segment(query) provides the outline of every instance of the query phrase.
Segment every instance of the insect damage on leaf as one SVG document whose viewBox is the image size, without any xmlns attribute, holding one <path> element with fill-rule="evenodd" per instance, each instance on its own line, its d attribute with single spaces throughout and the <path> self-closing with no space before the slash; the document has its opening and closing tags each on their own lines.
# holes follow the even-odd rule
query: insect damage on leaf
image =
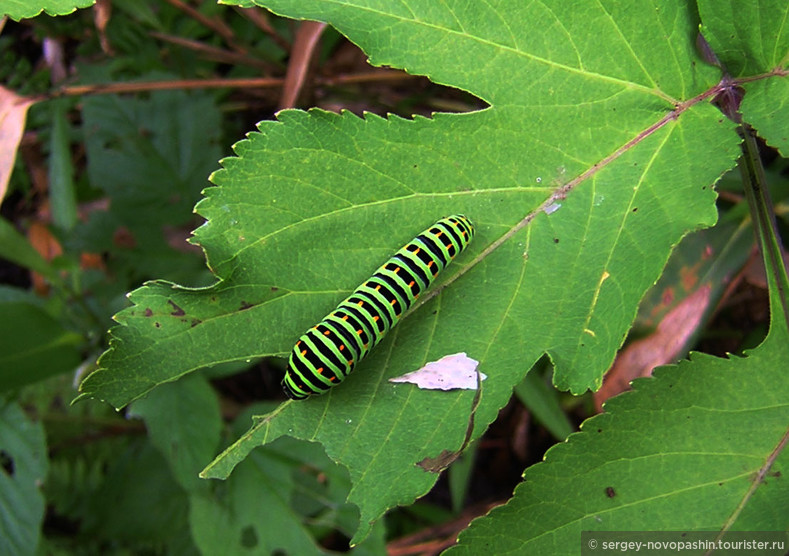
<svg viewBox="0 0 789 556">
<path fill-rule="evenodd" d="M 466 432 L 463 442 L 459 449 L 455 451 L 447 450 L 443 450 L 436 458 L 426 458 L 415 464 L 428 472 L 439 473 L 445 469 L 455 461 L 462 453 L 468 445 L 471 439 L 473 433 L 476 411 L 479 405 L 481 394 L 481 386 L 480 388 L 481 374 L 475 368 L 476 384 L 476 390 L 473 399 Z"/>
<path fill-rule="evenodd" d="M 398 377 L 390 378 L 388 382 L 399 383 L 411 383 L 416 385 L 421 389 L 438 390 L 477 389 L 477 369 L 479 362 L 467 356 L 465 352 L 461 352 L 443 357 L 436 361 L 430 362 L 418 370 L 404 374 Z M 488 376 L 479 372 L 479 381 L 485 380 Z"/>
</svg>

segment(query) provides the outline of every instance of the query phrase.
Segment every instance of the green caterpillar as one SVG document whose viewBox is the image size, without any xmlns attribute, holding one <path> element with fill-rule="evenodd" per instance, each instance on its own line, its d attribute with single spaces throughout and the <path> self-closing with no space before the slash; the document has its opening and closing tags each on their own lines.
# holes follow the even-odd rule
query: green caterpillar
<svg viewBox="0 0 789 556">
<path fill-rule="evenodd" d="M 474 227 L 468 218 L 462 215 L 453 215 L 441 219 L 420 234 L 398 251 L 333 311 L 299 338 L 290 355 L 285 377 L 282 382 L 286 394 L 292 399 L 303 399 L 311 395 L 324 393 L 333 386 L 343 381 L 353 368 L 397 323 L 402 314 L 410 308 L 417 297 L 431 285 L 435 278 L 456 255 L 465 249 L 474 236 Z"/>
</svg>

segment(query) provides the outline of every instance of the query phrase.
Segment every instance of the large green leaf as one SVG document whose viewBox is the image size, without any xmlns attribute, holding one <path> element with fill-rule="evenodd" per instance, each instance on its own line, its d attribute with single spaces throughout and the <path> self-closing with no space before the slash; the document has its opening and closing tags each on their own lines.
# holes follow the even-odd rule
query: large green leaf
<svg viewBox="0 0 789 556">
<path fill-rule="evenodd" d="M 475 437 L 482 433 L 536 360 L 546 352 L 555 365 L 554 384 L 577 393 L 598 387 L 633 319 L 641 296 L 657 279 L 674 245 L 689 231 L 715 222 L 713 183 L 736 162 L 739 139 L 732 124 L 710 103 L 721 73 L 701 60 L 694 47 L 699 21 L 685 2 L 612 2 L 554 5 L 505 1 L 495 3 L 298 0 L 260 3 L 286 16 L 327 21 L 367 51 L 373 64 L 401 67 L 473 93 L 491 104 L 488 109 L 468 114 L 437 114 L 428 120 L 286 110 L 235 146 L 236 157 L 225 160 L 197 209 L 207 222 L 194 233 L 219 281 L 213 288 L 194 290 L 163 282 L 150 283 L 129 295 L 133 306 L 120 313 L 99 369 L 82 384 L 83 395 L 123 405 L 194 369 L 226 361 L 286 354 L 298 336 L 331 309 L 397 248 L 439 217 L 462 211 L 478 225 L 477 239 L 438 282 L 452 283 L 403 321 L 342 386 L 315 400 L 287 403 L 263 418 L 203 473 L 222 478 L 255 447 L 284 435 L 322 442 L 329 457 L 348 466 L 353 484 L 349 499 L 361 508 L 362 524 L 353 541 L 364 538 L 372 522 L 392 505 L 409 503 L 429 489 L 437 478 L 414 464 L 462 446 L 474 393 L 438 393 L 389 384 L 385 379 L 460 350 L 481 361 L 480 370 L 488 375 L 475 416 Z"/>
<path fill-rule="evenodd" d="M 0 0 L 0 16 L 6 15 L 16 20 L 38 16 L 43 11 L 52 16 L 69 14 L 73 12 L 78 8 L 85 8 L 93 5 L 96 0 Z"/>
<path fill-rule="evenodd" d="M 786 372 L 789 350 L 785 326 L 779 326 L 765 343 L 744 358 L 720 359 L 697 353 L 675 367 L 659 369 L 653 378 L 635 380 L 633 390 L 606 403 L 606 412 L 583 423 L 582 432 L 548 451 L 543 462 L 527 470 L 511 501 L 472 523 L 449 554 L 561 554 L 557 547 L 579 547 L 580 531 L 622 531 L 645 530 L 681 531 L 730 529 L 736 531 L 782 531 L 789 527 L 789 487 L 784 479 L 789 465 L 789 456 L 783 448 L 789 422 L 789 379 Z"/>
</svg>

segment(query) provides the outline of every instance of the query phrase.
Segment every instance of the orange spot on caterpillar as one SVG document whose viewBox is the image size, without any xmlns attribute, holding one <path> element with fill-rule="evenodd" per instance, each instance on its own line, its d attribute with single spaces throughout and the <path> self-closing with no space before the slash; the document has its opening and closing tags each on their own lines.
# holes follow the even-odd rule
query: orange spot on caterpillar
<svg viewBox="0 0 789 556">
<path fill-rule="evenodd" d="M 326 336 L 329 336 L 331 332 L 330 330 L 327 330 L 322 333 Z"/>
<path fill-rule="evenodd" d="M 379 319 L 379 316 L 373 316 L 373 319 L 376 323 Z"/>
<path fill-rule="evenodd" d="M 302 356 L 305 356 L 307 352 L 307 350 L 302 350 L 301 353 Z"/>
</svg>

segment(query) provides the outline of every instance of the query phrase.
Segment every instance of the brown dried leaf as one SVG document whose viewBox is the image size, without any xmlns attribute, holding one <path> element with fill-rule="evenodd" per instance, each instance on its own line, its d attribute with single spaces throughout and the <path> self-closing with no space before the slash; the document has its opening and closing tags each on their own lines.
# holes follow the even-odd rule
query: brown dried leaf
<svg viewBox="0 0 789 556">
<path fill-rule="evenodd" d="M 629 383 L 637 377 L 650 376 L 652 371 L 656 367 L 674 362 L 685 348 L 688 341 L 698 327 L 710 301 L 711 284 L 704 284 L 683 300 L 667 314 L 658 325 L 654 333 L 631 343 L 619 353 L 612 367 L 606 375 L 604 383 L 600 390 L 595 393 L 595 402 L 599 412 L 604 401 L 630 388 Z"/>
<path fill-rule="evenodd" d="M 26 114 L 29 107 L 34 101 L 25 97 L 21 97 L 5 87 L 0 86 L 0 203 L 6 194 L 11 173 L 13 168 L 17 150 L 25 127 Z"/>
<path fill-rule="evenodd" d="M 27 236 L 29 241 L 38 253 L 47 261 L 51 261 L 56 257 L 62 254 L 62 248 L 59 242 L 52 234 L 46 224 L 40 221 L 32 221 L 28 229 Z M 34 291 L 41 296 L 46 296 L 49 290 L 49 284 L 45 277 L 36 272 L 31 272 L 31 277 Z"/>
</svg>

